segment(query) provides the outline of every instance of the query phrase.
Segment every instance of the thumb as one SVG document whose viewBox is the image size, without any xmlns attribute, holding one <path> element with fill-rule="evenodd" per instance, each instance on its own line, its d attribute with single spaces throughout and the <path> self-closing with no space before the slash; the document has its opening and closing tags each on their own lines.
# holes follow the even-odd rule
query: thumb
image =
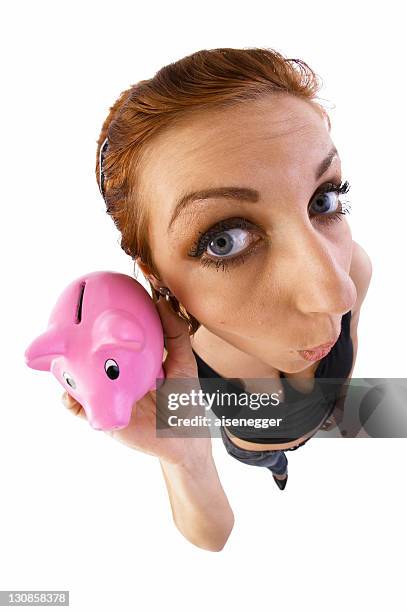
<svg viewBox="0 0 407 612">
<path fill-rule="evenodd" d="M 69 394 L 65 391 L 61 398 L 62 402 L 67 409 L 73 414 L 80 417 L 85 419 L 87 418 L 84 410 L 82 406 Z"/>
<path fill-rule="evenodd" d="M 192 351 L 188 325 L 186 321 L 182 320 L 178 315 L 174 313 L 169 304 L 161 295 L 156 304 L 163 328 L 165 344 L 168 354 L 163 365 L 168 378 L 187 377 L 198 377 L 196 360 Z"/>
</svg>

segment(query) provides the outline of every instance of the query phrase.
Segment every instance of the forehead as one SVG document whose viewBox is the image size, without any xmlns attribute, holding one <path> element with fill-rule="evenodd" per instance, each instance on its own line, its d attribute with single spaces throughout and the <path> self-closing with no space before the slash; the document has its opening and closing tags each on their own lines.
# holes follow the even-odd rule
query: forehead
<svg viewBox="0 0 407 612">
<path fill-rule="evenodd" d="M 281 189 L 281 184 L 306 179 L 313 180 L 315 168 L 333 144 L 325 121 L 321 114 L 308 102 L 290 95 L 281 94 L 243 103 L 226 109 L 205 111 L 188 118 L 160 134 L 145 152 L 140 173 L 140 182 L 155 223 L 158 219 L 166 228 L 178 198 L 185 192 L 225 185 L 248 185 L 262 190 L 266 184 Z"/>
</svg>

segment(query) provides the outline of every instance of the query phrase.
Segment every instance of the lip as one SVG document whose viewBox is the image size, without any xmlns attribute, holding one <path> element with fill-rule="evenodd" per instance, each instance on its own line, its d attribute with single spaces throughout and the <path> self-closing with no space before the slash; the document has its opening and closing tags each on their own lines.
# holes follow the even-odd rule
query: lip
<svg viewBox="0 0 407 612">
<path fill-rule="evenodd" d="M 335 339 L 334 341 L 328 342 L 324 344 L 313 347 L 301 349 L 298 350 L 302 351 L 315 352 L 325 350 L 323 349 L 332 348 L 336 341 Z"/>
<path fill-rule="evenodd" d="M 304 359 L 311 362 L 324 358 L 330 351 L 334 345 L 336 341 L 328 344 L 318 346 L 311 349 L 298 350 L 299 355 Z"/>
</svg>

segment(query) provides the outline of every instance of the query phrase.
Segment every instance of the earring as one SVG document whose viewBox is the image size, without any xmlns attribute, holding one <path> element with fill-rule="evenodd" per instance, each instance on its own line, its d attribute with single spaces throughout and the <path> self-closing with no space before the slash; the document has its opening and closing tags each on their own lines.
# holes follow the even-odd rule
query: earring
<svg viewBox="0 0 407 612">
<path fill-rule="evenodd" d="M 158 287 L 158 292 L 162 295 L 164 295 L 166 300 L 169 301 L 170 301 L 170 297 L 175 297 L 173 293 L 172 294 L 168 287 L 160 287 L 159 289 Z M 180 312 L 176 313 L 182 318 L 183 318 L 182 314 Z M 181 303 L 179 302 L 178 301 L 179 306 L 180 306 L 185 309 Z"/>
<path fill-rule="evenodd" d="M 166 300 L 169 301 L 170 301 L 170 296 L 174 297 L 168 287 L 160 287 L 158 290 L 161 295 L 164 295 Z"/>
</svg>

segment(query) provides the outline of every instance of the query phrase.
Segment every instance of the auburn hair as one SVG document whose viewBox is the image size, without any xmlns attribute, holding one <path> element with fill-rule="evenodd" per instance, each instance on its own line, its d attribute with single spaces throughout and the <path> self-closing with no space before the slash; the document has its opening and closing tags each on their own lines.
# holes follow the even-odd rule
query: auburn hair
<svg viewBox="0 0 407 612">
<path fill-rule="evenodd" d="M 138 258 L 151 269 L 152 274 L 160 278 L 148 240 L 148 229 L 149 221 L 148 208 L 143 201 L 139 173 L 144 153 L 158 134 L 185 118 L 206 109 L 216 109 L 228 107 L 269 94 L 288 93 L 311 102 L 326 120 L 330 129 L 329 115 L 316 100 L 323 81 L 302 59 L 285 58 L 279 51 L 268 48 L 217 48 L 200 50 L 162 67 L 152 78 L 139 81 L 121 93 L 117 100 L 110 108 L 97 141 L 96 176 L 100 189 L 99 158 L 100 149 L 107 137 L 107 146 L 103 160 L 103 189 L 107 212 L 112 218 L 121 235 L 121 247 L 134 261 Z M 174 297 L 170 297 L 171 308 L 189 324 L 189 334 L 195 333 L 201 324 Z M 160 297 L 149 280 L 154 302 Z"/>
</svg>

